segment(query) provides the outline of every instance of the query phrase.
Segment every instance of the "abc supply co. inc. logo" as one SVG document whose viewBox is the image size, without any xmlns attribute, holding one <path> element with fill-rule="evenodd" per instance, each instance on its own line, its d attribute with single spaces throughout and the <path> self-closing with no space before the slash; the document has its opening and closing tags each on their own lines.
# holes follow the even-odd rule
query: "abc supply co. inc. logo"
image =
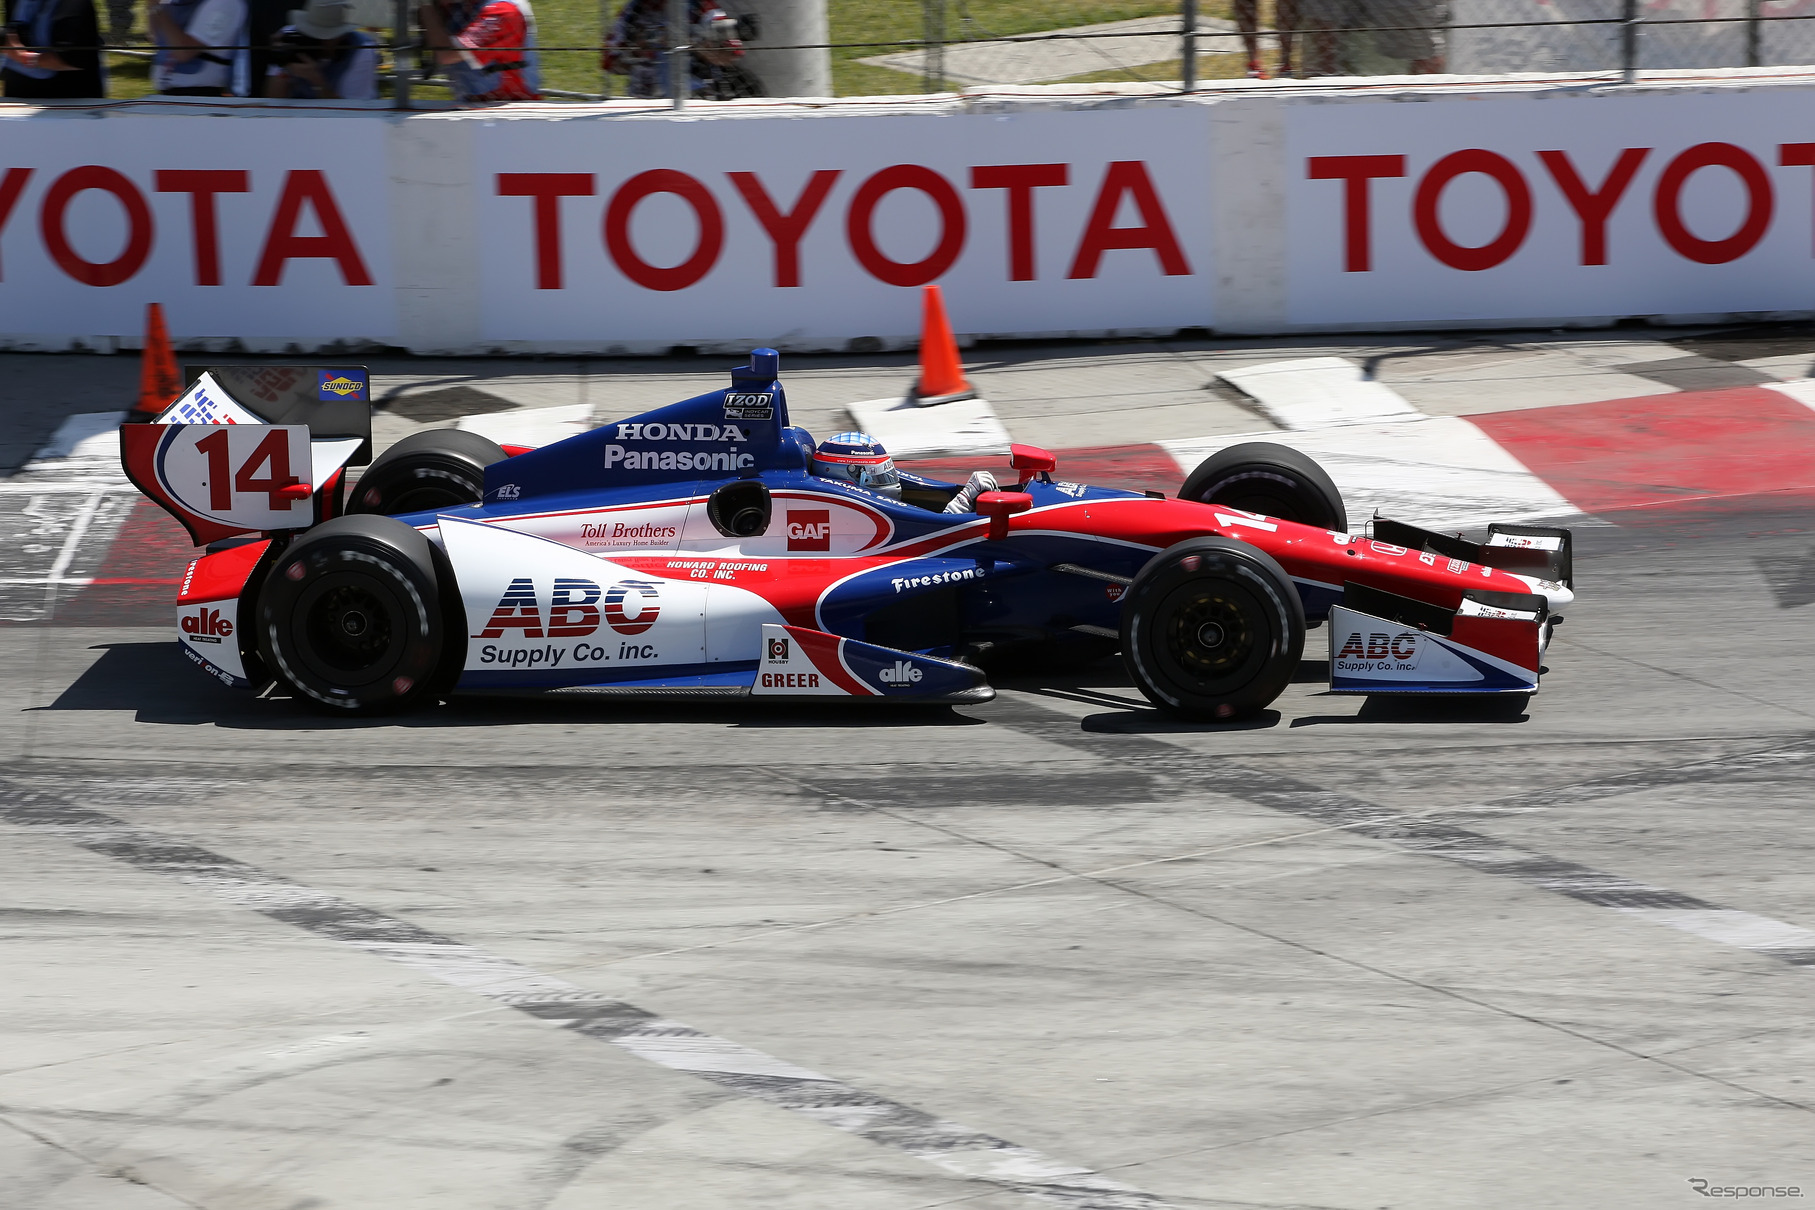
<svg viewBox="0 0 1815 1210">
<path fill-rule="evenodd" d="M 1337 670 L 1345 672 L 1373 672 L 1387 669 L 1408 670 L 1417 666 L 1422 649 L 1419 635 L 1407 630 L 1393 635 L 1377 632 L 1364 636 L 1358 631 L 1350 631 L 1336 654 Z"/>
<path fill-rule="evenodd" d="M 605 591 L 593 580 L 563 577 L 555 579 L 547 611 L 546 626 L 534 581 L 526 577 L 512 580 L 494 610 L 491 619 L 474 638 L 501 638 L 507 630 L 518 632 L 525 639 L 590 637 L 603 622 L 622 635 L 638 635 L 650 630 L 661 616 L 660 595 L 657 583 L 634 580 L 621 581 Z"/>
<path fill-rule="evenodd" d="M 785 529 L 788 551 L 814 551 L 829 552 L 831 532 L 830 511 L 826 509 L 788 509 L 786 515 Z"/>
<path fill-rule="evenodd" d="M 359 401 L 364 399 L 367 385 L 363 378 L 356 379 L 335 371 L 318 371 L 318 396 L 323 400 L 338 398 Z"/>
</svg>

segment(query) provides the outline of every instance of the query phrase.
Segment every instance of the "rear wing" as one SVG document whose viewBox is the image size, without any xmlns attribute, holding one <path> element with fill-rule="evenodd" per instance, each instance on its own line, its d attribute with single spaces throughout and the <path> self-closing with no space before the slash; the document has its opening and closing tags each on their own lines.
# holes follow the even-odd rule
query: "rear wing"
<svg viewBox="0 0 1815 1210">
<path fill-rule="evenodd" d="M 152 419 L 125 423 L 120 429 L 122 469 L 137 487 L 185 526 L 196 546 L 243 535 L 305 529 L 342 511 L 345 467 L 371 461 L 371 395 L 368 372 L 364 366 L 258 366 L 186 367 L 187 389 Z"/>
</svg>

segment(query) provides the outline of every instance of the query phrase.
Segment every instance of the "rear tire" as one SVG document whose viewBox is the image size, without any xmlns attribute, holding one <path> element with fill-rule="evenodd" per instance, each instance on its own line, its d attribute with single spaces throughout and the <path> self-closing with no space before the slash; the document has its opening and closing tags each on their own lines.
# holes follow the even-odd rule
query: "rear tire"
<svg viewBox="0 0 1815 1210">
<path fill-rule="evenodd" d="M 1305 642 L 1305 619 L 1299 595 L 1281 566 L 1263 551 L 1230 539 L 1207 537 L 1180 542 L 1156 555 L 1137 575 L 1124 598 L 1122 646 L 1125 663 L 1137 686 L 1155 705 L 1179 717 L 1196 721 L 1228 721 L 1261 711 L 1281 693 L 1298 669 Z"/>
<path fill-rule="evenodd" d="M 1347 517 L 1341 494 L 1325 471 L 1310 456 L 1276 443 L 1252 442 L 1230 447 L 1207 458 L 1188 478 L 1179 493 L 1181 499 L 1217 504 L 1339 532 L 1347 532 Z"/>
<path fill-rule="evenodd" d="M 304 534 L 278 555 L 259 594 L 259 649 L 270 670 L 312 703 L 339 713 L 373 713 L 404 708 L 422 699 L 436 686 L 447 642 L 437 564 L 430 541 L 404 522 L 382 517 L 351 516 L 330 520 Z"/>
<path fill-rule="evenodd" d="M 391 447 L 368 467 L 353 489 L 347 510 L 349 515 L 373 514 L 394 516 L 480 503 L 483 497 L 485 468 L 508 457 L 500 446 L 481 435 L 457 429 L 439 429 L 412 434 Z"/>
</svg>

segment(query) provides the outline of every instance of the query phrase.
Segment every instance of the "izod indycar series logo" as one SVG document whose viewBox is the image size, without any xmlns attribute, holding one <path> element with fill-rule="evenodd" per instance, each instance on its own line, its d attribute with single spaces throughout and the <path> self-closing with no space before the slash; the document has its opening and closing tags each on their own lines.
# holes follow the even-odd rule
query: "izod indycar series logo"
<svg viewBox="0 0 1815 1210">
<path fill-rule="evenodd" d="M 723 415 L 727 420 L 768 421 L 773 419 L 773 396 L 767 392 L 727 392 L 724 398 Z"/>
<path fill-rule="evenodd" d="M 734 471 L 755 466 L 754 455 L 731 449 L 666 450 L 628 448 L 619 442 L 662 442 L 683 441 L 725 443 L 741 443 L 750 441 L 748 432 L 730 424 L 641 422 L 617 424 L 616 442 L 606 445 L 603 456 L 603 467 L 630 470 Z"/>
<path fill-rule="evenodd" d="M 234 628 L 232 621 L 223 618 L 219 609 L 211 609 L 204 607 L 196 614 L 184 614 L 180 620 L 180 627 L 187 639 L 192 642 L 220 643 L 224 639 L 233 636 Z"/>
<path fill-rule="evenodd" d="M 785 529 L 788 551 L 829 551 L 831 534 L 830 510 L 826 509 L 788 509 L 786 515 Z"/>
<path fill-rule="evenodd" d="M 1335 655 L 1336 672 L 1377 675 L 1383 672 L 1406 671 L 1416 668 L 1423 646 L 1417 633 L 1404 631 L 1391 635 L 1375 631 L 1364 636 L 1360 631 L 1350 631 Z"/>
<path fill-rule="evenodd" d="M 534 647 L 486 644 L 477 651 L 477 663 L 518 668 L 551 668 L 622 661 L 633 662 L 658 659 L 658 648 L 652 643 L 583 641 L 596 637 L 602 625 L 622 636 L 639 636 L 653 628 L 661 615 L 660 590 L 656 582 L 633 580 L 621 581 L 604 590 L 596 581 L 571 577 L 555 578 L 545 614 L 533 580 L 525 577 L 511 580 L 476 639 L 579 640 L 568 644 L 545 643 Z"/>
</svg>

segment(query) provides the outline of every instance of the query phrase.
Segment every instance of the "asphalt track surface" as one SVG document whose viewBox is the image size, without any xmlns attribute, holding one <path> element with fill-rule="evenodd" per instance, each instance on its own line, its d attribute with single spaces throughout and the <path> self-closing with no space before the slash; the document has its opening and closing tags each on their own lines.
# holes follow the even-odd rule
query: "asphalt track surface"
<svg viewBox="0 0 1815 1210">
<path fill-rule="evenodd" d="M 1614 516 L 1578 530 L 1578 592 L 1530 703 L 1407 705 L 1326 695 L 1313 662 L 1265 718 L 1230 727 L 1184 727 L 1148 709 L 1115 662 L 1062 673 L 999 676 L 996 702 L 962 709 L 459 701 L 393 720 L 325 719 L 290 701 L 232 694 L 185 667 L 163 627 L 0 627 L 0 1205 L 35 1210 L 645 1207 L 927 1208 L 1644 1207 L 1705 1204 L 1694 1186 L 1814 1190 L 1815 788 L 1815 501 L 1784 499 Z"/>
</svg>

